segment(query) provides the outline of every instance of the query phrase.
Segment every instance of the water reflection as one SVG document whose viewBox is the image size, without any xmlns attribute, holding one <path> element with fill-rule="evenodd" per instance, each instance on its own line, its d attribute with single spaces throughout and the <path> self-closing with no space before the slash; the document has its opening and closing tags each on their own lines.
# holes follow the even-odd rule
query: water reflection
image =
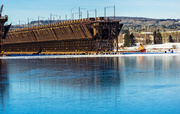
<svg viewBox="0 0 180 114">
<path fill-rule="evenodd" d="M 16 74 L 13 78 L 17 78 L 15 79 L 10 78 L 12 79 L 10 80 L 16 80 L 20 82 L 25 80 L 29 82 L 44 83 L 48 81 L 54 81 L 58 80 L 58 82 L 62 85 L 69 85 L 70 87 L 73 85 L 79 85 L 83 87 L 90 85 L 99 85 L 103 87 L 106 86 L 119 86 L 120 84 L 120 76 L 118 66 L 118 58 L 89 58 L 77 58 L 75 59 L 58 59 L 52 60 L 54 59 L 36 60 L 19 60 L 13 61 L 15 60 L 9 60 L 9 62 L 12 65 L 8 65 L 9 69 L 10 70 L 12 74 Z M 114 84 L 114 80 L 118 80 L 118 82 Z M 50 83 L 54 83 L 52 82 L 47 82 Z"/>
<path fill-rule="evenodd" d="M 0 103 L 1 101 L 0 106 L 1 104 L 0 110 L 2 108 L 3 111 L 5 109 L 5 105 L 7 104 L 5 104 L 9 97 L 9 87 L 8 74 L 6 66 L 6 62 L 4 60 L 0 60 Z"/>
<path fill-rule="evenodd" d="M 2 99 L 7 98 L 10 100 L 2 100 L 2 108 L 4 104 L 6 104 L 5 113 L 32 113 L 36 112 L 41 113 L 56 113 L 60 112 L 65 113 L 115 113 L 119 112 L 124 113 L 144 113 L 154 111 L 160 112 L 159 108 L 161 105 L 166 106 L 176 103 L 177 104 L 173 107 L 163 110 L 173 112 L 173 110 L 179 111 L 175 106 L 179 106 L 180 106 L 178 96 L 174 94 L 171 89 L 175 90 L 179 90 L 180 84 L 179 86 L 180 76 L 179 78 L 180 61 L 179 57 L 145 57 L 142 56 L 138 57 L 100 58 L 78 58 L 56 59 L 19 60 L 1 60 L 1 81 L 1 88 Z M 169 101 L 174 100 L 174 102 L 161 101 L 167 97 L 170 98 Z M 161 94 L 165 95 L 159 97 Z M 144 109 L 141 108 L 143 104 Z M 157 107 L 154 107 L 155 103 Z M 8 83 L 10 83 L 10 88 Z"/>
</svg>

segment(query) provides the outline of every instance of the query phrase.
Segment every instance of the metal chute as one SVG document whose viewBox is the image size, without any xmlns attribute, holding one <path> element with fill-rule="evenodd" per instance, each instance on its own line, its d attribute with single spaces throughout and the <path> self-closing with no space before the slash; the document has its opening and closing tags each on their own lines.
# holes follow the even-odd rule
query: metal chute
<svg viewBox="0 0 180 114">
<path fill-rule="evenodd" d="M 0 11 L 0 18 L 3 10 L 3 6 L 2 4 Z"/>
<path fill-rule="evenodd" d="M 119 34 L 123 26 L 123 24 L 120 24 L 119 27 L 118 32 Z"/>
<path fill-rule="evenodd" d="M 2 39 L 5 39 L 9 30 L 11 26 L 11 24 L 9 25 L 4 26 L 4 37 L 3 35 Z"/>
</svg>

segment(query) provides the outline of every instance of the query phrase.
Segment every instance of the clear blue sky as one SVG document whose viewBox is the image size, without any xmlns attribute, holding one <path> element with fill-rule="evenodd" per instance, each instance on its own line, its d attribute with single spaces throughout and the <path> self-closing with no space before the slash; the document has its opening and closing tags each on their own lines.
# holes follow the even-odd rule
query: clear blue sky
<svg viewBox="0 0 180 114">
<path fill-rule="evenodd" d="M 1 1 L 0 3 L 5 5 L 4 6 L 3 15 L 8 15 L 9 19 L 8 23 L 18 24 L 20 19 L 22 22 L 22 24 L 27 23 L 27 18 L 37 20 L 38 16 L 43 17 L 47 20 L 50 16 L 50 12 L 51 13 L 55 15 L 61 16 L 62 19 L 66 19 L 65 18 L 66 13 L 69 19 L 70 18 L 71 8 L 76 7 L 77 7 L 77 8 L 73 9 L 73 14 L 74 13 L 78 12 L 78 7 L 86 8 L 89 10 L 97 9 L 98 16 L 104 16 L 104 7 L 116 5 L 116 16 L 124 16 L 139 17 L 160 18 L 166 18 L 164 19 L 170 18 L 179 19 L 180 17 L 180 0 L 0 0 Z M 107 16 L 113 16 L 113 8 L 108 8 L 107 11 Z M 87 17 L 86 16 L 86 11 L 84 10 L 82 11 L 83 15 L 83 18 Z M 90 12 L 90 17 L 94 16 L 94 12 Z M 78 18 L 78 15 L 75 15 L 75 18 Z M 56 20 L 58 18 L 54 16 Z M 39 18 L 42 19 L 44 18 Z"/>
</svg>

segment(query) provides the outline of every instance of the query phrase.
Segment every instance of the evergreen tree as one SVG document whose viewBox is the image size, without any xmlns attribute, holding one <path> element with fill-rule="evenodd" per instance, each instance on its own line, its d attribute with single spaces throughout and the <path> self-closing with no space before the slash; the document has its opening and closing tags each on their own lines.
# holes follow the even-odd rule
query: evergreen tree
<svg viewBox="0 0 180 114">
<path fill-rule="evenodd" d="M 156 31 L 154 31 L 154 44 L 157 44 L 156 39 Z"/>
<path fill-rule="evenodd" d="M 132 32 L 130 35 L 130 46 L 136 46 L 135 42 L 135 38 Z"/>
<path fill-rule="evenodd" d="M 172 36 L 170 34 L 169 38 L 169 42 L 173 42 Z"/>
<path fill-rule="evenodd" d="M 132 32 L 131 35 L 129 31 L 130 30 L 126 30 L 125 32 L 124 41 L 124 46 L 126 47 L 135 46 L 136 45 L 135 42 L 135 38 Z"/>
<path fill-rule="evenodd" d="M 156 43 L 158 44 L 162 44 L 162 36 L 159 29 L 158 30 L 156 34 Z"/>
<path fill-rule="evenodd" d="M 124 46 L 126 47 L 130 47 L 130 34 L 128 30 L 125 31 L 124 42 Z"/>
<path fill-rule="evenodd" d="M 161 44 L 162 42 L 162 36 L 159 29 L 156 31 L 154 31 L 154 44 Z"/>
</svg>

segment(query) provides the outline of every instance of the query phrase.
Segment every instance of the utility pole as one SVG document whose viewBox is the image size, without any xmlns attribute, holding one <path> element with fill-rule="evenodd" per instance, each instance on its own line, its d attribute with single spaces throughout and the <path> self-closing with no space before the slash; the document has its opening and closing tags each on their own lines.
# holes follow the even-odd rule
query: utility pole
<svg viewBox="0 0 180 114">
<path fill-rule="evenodd" d="M 29 17 L 28 19 L 28 29 L 29 27 Z"/>
<path fill-rule="evenodd" d="M 40 20 L 39 19 L 42 18 L 44 19 L 46 17 L 42 17 L 38 16 L 38 26 L 40 25 Z"/>
<path fill-rule="evenodd" d="M 49 21 L 49 17 L 48 20 L 48 24 L 50 24 Z"/>
<path fill-rule="evenodd" d="M 89 18 L 89 11 L 87 9 L 87 18 Z"/>
<path fill-rule="evenodd" d="M 30 22 L 29 21 L 31 20 L 35 20 L 33 19 L 29 19 L 28 17 L 27 21 L 28 20 L 28 29 L 30 26 Z M 33 26 L 34 28 L 34 24 L 33 22 Z"/>
<path fill-rule="evenodd" d="M 114 6 L 114 20 L 115 18 L 115 4 Z"/>
<path fill-rule="evenodd" d="M 67 13 L 65 16 L 66 22 L 67 20 Z"/>
<path fill-rule="evenodd" d="M 38 17 L 38 27 L 39 25 L 39 15 Z"/>
<path fill-rule="evenodd" d="M 104 18 L 106 18 L 106 7 L 104 7 Z"/>
<path fill-rule="evenodd" d="M 73 18 L 72 12 L 73 10 L 74 9 L 77 7 L 72 7 L 74 8 L 71 8 L 71 21 Z"/>
<path fill-rule="evenodd" d="M 80 10 L 87 10 L 87 8 L 80 8 L 79 6 L 79 19 L 82 19 L 82 11 Z M 87 13 L 87 15 L 88 15 L 88 14 Z"/>
<path fill-rule="evenodd" d="M 59 16 L 59 22 L 61 22 L 61 16 Z"/>
<path fill-rule="evenodd" d="M 114 20 L 115 18 L 115 4 L 114 6 L 110 6 L 104 7 L 104 14 L 106 18 L 106 8 L 114 8 Z"/>
<path fill-rule="evenodd" d="M 79 20 L 81 16 L 80 8 L 79 6 Z"/>
<path fill-rule="evenodd" d="M 50 23 L 51 25 L 52 17 L 52 12 L 50 15 Z"/>
<path fill-rule="evenodd" d="M 97 9 L 95 9 L 95 19 L 97 16 Z"/>
<path fill-rule="evenodd" d="M 82 19 L 82 10 L 81 13 L 81 18 L 79 19 Z"/>
<path fill-rule="evenodd" d="M 87 10 L 88 17 L 89 19 L 89 12 L 91 11 L 95 11 L 95 19 L 97 16 L 97 10 L 96 9 L 94 10 Z"/>
<path fill-rule="evenodd" d="M 51 24 L 53 20 L 54 23 L 55 17 L 54 16 L 58 17 L 59 16 L 51 13 L 50 16 L 50 24 Z M 44 17 L 43 16 L 43 18 L 44 18 Z"/>
</svg>

